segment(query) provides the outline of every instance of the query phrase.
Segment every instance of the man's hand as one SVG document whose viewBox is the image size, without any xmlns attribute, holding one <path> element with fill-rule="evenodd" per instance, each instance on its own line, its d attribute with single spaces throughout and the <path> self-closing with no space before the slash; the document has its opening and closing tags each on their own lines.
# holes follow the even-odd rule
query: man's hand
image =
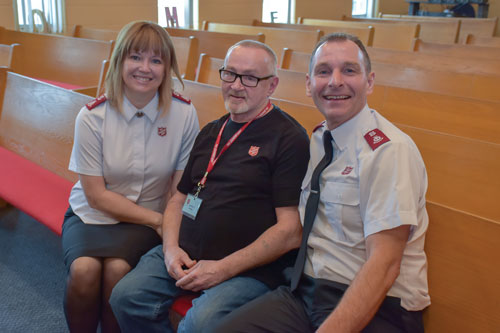
<svg viewBox="0 0 500 333">
<path fill-rule="evenodd" d="M 223 269 L 221 261 L 201 260 L 192 267 L 184 272 L 185 276 L 180 279 L 176 282 L 176 286 L 183 289 L 198 292 L 212 287 L 226 280 L 231 277 L 227 270 Z"/>
<path fill-rule="evenodd" d="M 168 247 L 164 254 L 164 261 L 168 272 L 171 277 L 177 280 L 181 279 L 185 276 L 187 271 L 182 268 L 192 268 L 196 263 L 196 261 L 192 260 L 187 254 L 184 250 L 177 246 L 175 247 Z"/>
</svg>

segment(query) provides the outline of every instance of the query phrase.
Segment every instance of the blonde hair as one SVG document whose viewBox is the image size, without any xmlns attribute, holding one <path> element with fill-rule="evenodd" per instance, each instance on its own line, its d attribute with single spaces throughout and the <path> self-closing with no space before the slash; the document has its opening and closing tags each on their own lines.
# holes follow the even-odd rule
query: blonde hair
<svg viewBox="0 0 500 333">
<path fill-rule="evenodd" d="M 111 105 L 117 108 L 121 113 L 123 109 L 124 83 L 122 78 L 123 70 L 123 63 L 127 56 L 132 52 L 145 52 L 150 51 L 160 56 L 165 66 L 165 74 L 162 82 L 158 89 L 159 95 L 159 110 L 167 110 L 170 105 L 172 98 L 172 80 L 171 71 L 173 71 L 183 86 L 183 84 L 178 65 L 172 40 L 164 28 L 153 22 L 147 21 L 133 21 L 122 28 L 118 35 L 114 49 L 111 56 L 109 67 L 105 80 L 105 88 L 107 99 Z"/>
</svg>

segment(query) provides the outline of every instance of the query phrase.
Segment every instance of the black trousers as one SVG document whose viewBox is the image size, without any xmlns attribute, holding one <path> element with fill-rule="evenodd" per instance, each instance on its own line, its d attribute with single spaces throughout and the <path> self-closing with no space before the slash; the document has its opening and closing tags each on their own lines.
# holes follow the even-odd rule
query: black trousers
<svg viewBox="0 0 500 333">
<path fill-rule="evenodd" d="M 343 284 L 321 279 L 312 279 L 304 274 L 297 290 L 293 294 L 288 286 L 283 286 L 262 296 L 235 310 L 223 319 L 218 326 L 214 328 L 213 332 L 245 332 L 252 333 L 257 332 L 292 333 L 314 332 L 335 308 L 348 286 Z M 376 314 L 363 331 L 369 333 L 405 332 L 418 333 L 424 332 L 422 318 L 422 311 L 407 311 L 401 307 L 399 298 L 387 296 Z"/>
</svg>

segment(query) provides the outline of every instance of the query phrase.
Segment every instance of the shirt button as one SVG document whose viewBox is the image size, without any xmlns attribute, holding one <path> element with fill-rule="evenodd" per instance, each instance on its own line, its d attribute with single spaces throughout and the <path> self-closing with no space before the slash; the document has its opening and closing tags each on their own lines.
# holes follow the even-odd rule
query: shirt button
<svg viewBox="0 0 500 333">
<path fill-rule="evenodd" d="M 144 116 L 144 113 L 142 111 L 138 111 L 136 114 L 137 117 L 140 118 Z"/>
</svg>

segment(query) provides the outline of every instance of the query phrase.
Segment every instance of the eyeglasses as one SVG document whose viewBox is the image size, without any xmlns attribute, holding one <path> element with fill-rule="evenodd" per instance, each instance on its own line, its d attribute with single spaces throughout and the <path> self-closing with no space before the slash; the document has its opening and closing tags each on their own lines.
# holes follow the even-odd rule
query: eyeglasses
<svg viewBox="0 0 500 333">
<path fill-rule="evenodd" d="M 252 75 L 248 75 L 238 74 L 234 72 L 226 70 L 222 68 L 220 70 L 219 68 L 220 78 L 221 80 L 228 83 L 234 83 L 237 78 L 241 78 L 240 79 L 241 84 L 247 87 L 256 87 L 261 80 L 266 80 L 270 78 L 274 77 L 274 75 L 270 75 L 262 78 L 256 77 Z"/>
</svg>

